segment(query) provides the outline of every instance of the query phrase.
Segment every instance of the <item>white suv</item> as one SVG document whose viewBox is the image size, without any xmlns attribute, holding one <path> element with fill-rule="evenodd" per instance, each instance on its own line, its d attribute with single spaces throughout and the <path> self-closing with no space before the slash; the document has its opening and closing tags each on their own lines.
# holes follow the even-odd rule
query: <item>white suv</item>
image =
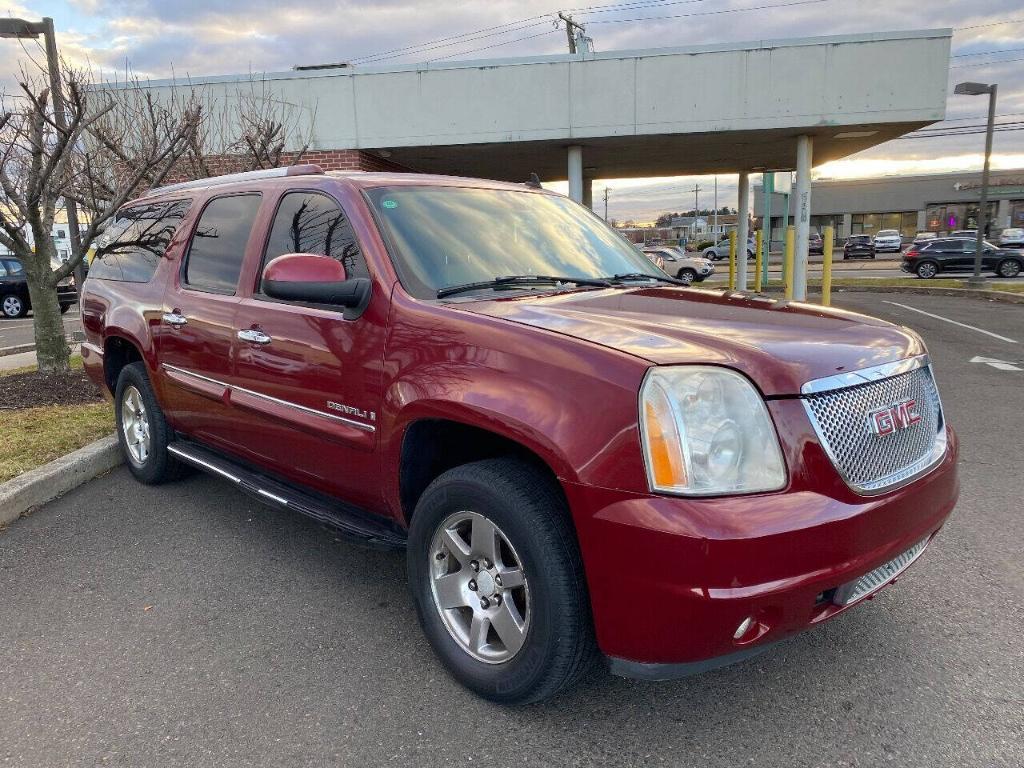
<svg viewBox="0 0 1024 768">
<path fill-rule="evenodd" d="M 652 260 L 657 257 L 661 257 L 664 262 L 663 266 L 659 265 L 667 273 L 687 283 L 702 282 L 716 270 L 714 266 L 708 259 L 689 256 L 675 246 L 646 246 L 642 250 Z"/>
<path fill-rule="evenodd" d="M 899 252 L 902 247 L 902 239 L 900 233 L 896 230 L 881 230 L 873 237 L 873 242 L 876 252 L 888 251 Z"/>
<path fill-rule="evenodd" d="M 999 237 L 999 243 L 1002 248 L 1024 248 L 1024 229 L 1020 228 L 1007 228 L 1002 230 Z"/>
</svg>

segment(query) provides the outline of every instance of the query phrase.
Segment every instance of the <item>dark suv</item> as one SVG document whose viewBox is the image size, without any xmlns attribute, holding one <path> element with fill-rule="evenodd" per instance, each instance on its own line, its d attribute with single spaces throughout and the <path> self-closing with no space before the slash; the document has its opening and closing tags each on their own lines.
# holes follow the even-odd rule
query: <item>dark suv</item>
<svg viewBox="0 0 1024 768">
<path fill-rule="evenodd" d="M 894 580 L 921 555 L 952 509 L 958 494 L 957 440 L 945 421 L 926 348 L 913 331 L 846 311 L 678 284 L 586 208 L 552 192 L 518 184 L 414 174 L 326 174 L 314 165 L 162 188 L 124 207 L 98 253 L 83 291 L 84 360 L 87 373 L 114 398 L 117 431 L 130 471 L 143 483 L 162 483 L 198 466 L 276 508 L 304 513 L 372 546 L 405 548 L 409 586 L 423 631 L 438 657 L 457 679 L 484 697 L 507 704 L 541 700 L 572 683 L 601 655 L 615 674 L 662 680 L 740 660 L 857 605 Z"/>
<path fill-rule="evenodd" d="M 7 318 L 25 317 L 31 308 L 28 285 L 23 265 L 20 260 L 12 256 L 0 255 L 0 315 Z M 79 301 L 72 277 L 67 277 L 56 287 L 61 314 L 67 312 L 70 307 Z"/>
<path fill-rule="evenodd" d="M 916 242 L 904 253 L 901 269 L 924 279 L 930 279 L 943 272 L 973 272 L 977 247 L 976 240 L 950 237 L 934 239 L 920 244 Z M 982 271 L 991 272 L 1002 278 L 1016 278 L 1024 267 L 1024 256 L 1019 250 L 1001 249 L 986 241 L 983 246 L 982 261 Z"/>
</svg>

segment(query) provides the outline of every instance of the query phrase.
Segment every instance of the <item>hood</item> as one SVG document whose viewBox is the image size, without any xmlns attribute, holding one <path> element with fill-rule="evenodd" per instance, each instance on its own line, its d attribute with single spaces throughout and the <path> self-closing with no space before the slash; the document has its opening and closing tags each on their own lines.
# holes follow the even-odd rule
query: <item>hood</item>
<svg viewBox="0 0 1024 768">
<path fill-rule="evenodd" d="M 536 297 L 532 296 L 461 303 L 458 309 L 564 334 L 627 353 L 656 364 L 702 363 L 729 366 L 747 374 L 767 396 L 799 395 L 801 385 L 810 380 L 890 362 L 924 353 L 924 345 L 915 333 L 884 321 L 850 312 L 808 304 L 733 294 L 723 291 L 665 287 L 606 289 Z"/>
</svg>

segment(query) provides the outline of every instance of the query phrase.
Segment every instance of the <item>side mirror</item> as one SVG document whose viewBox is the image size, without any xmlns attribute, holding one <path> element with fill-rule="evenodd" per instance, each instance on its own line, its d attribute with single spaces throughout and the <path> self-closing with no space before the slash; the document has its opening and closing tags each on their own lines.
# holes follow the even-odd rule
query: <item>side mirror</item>
<svg viewBox="0 0 1024 768">
<path fill-rule="evenodd" d="M 294 253 L 280 256 L 267 263 L 262 276 L 262 290 L 269 297 L 285 300 L 334 305 L 357 310 L 364 308 L 370 296 L 370 281 L 365 278 L 348 279 L 344 266 L 338 261 L 328 256 Z"/>
</svg>

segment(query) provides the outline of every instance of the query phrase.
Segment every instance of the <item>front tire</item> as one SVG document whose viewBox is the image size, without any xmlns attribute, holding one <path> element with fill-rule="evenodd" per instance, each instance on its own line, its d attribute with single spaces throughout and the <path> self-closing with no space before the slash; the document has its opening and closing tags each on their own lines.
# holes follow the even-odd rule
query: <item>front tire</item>
<svg viewBox="0 0 1024 768">
<path fill-rule="evenodd" d="M 1021 263 L 1013 259 L 1006 259 L 999 263 L 996 271 L 999 276 L 1005 278 L 1015 278 L 1021 273 Z"/>
<path fill-rule="evenodd" d="M 568 511 L 555 482 L 530 465 L 514 459 L 490 459 L 454 468 L 438 477 L 421 496 L 411 520 L 407 551 L 407 568 L 412 595 L 424 634 L 446 668 L 458 681 L 485 699 L 510 706 L 546 700 L 578 680 L 596 655 L 582 561 Z"/>
<path fill-rule="evenodd" d="M 184 473 L 185 469 L 167 450 L 168 443 L 173 441 L 173 432 L 167 424 L 150 384 L 144 363 L 136 362 L 125 366 L 120 372 L 115 391 L 115 421 L 120 445 L 128 467 L 137 480 L 146 484 L 157 484 L 176 479 Z"/>
<path fill-rule="evenodd" d="M 918 277 L 922 279 L 930 279 L 935 277 L 938 272 L 938 267 L 934 262 L 926 261 L 917 265 L 915 271 Z"/>
<path fill-rule="evenodd" d="M 14 294 L 8 294 L 0 297 L 0 311 L 6 317 L 12 319 L 24 317 L 28 312 L 27 303 L 18 296 Z"/>
<path fill-rule="evenodd" d="M 677 279 L 678 279 L 689 285 L 697 280 L 697 274 L 695 270 L 688 268 L 681 268 L 677 274 Z"/>
</svg>

